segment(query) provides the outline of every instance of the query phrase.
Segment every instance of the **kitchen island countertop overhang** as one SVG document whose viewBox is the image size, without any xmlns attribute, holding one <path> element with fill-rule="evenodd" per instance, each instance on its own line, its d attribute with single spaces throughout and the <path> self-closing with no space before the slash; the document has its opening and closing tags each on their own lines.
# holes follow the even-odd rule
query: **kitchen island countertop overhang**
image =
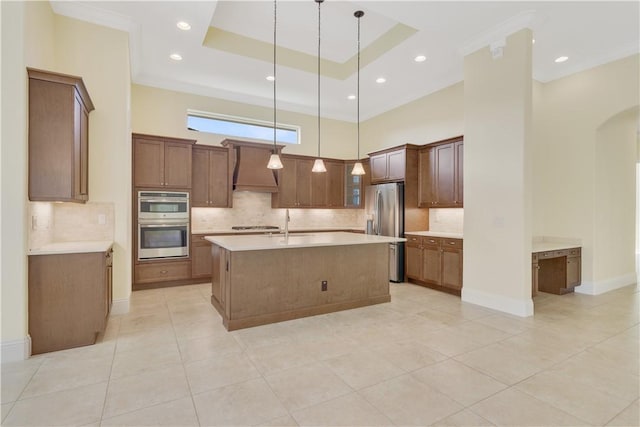
<svg viewBox="0 0 640 427">
<path fill-rule="evenodd" d="M 212 244 L 212 304 L 222 316 L 223 323 L 228 330 L 238 329 L 382 303 L 390 302 L 389 283 L 389 263 L 390 243 L 401 243 L 407 239 L 340 232 L 330 233 L 317 233 L 285 237 L 281 234 L 242 236 L 206 236 Z"/>
<path fill-rule="evenodd" d="M 205 239 L 210 242 L 231 251 L 243 251 L 300 248 L 322 246 L 337 246 L 405 242 L 406 238 L 401 238 L 345 232 L 319 232 L 321 233 L 289 234 L 288 239 L 284 233 L 277 233 L 260 235 L 206 236 Z"/>
</svg>

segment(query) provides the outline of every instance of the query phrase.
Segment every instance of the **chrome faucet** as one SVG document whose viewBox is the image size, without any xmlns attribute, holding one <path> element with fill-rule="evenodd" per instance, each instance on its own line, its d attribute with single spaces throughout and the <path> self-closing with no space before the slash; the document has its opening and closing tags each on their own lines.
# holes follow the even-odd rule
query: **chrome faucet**
<svg viewBox="0 0 640 427">
<path fill-rule="evenodd" d="M 285 218 L 285 240 L 288 240 L 288 236 L 289 232 L 288 231 L 288 224 L 290 220 L 289 209 L 286 209 Z"/>
</svg>

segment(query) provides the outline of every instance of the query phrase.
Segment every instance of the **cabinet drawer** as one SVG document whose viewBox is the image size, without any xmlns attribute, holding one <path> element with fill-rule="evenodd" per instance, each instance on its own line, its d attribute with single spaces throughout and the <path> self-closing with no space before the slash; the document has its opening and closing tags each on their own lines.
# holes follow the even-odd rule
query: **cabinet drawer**
<svg viewBox="0 0 640 427">
<path fill-rule="evenodd" d="M 426 246 L 439 246 L 440 244 L 441 239 L 436 237 L 428 237 L 428 236 L 423 238 L 423 245 Z"/>
<path fill-rule="evenodd" d="M 460 250 L 463 246 L 463 241 L 460 239 L 442 239 L 442 244 L 443 248 L 448 247 L 456 248 L 460 248 Z"/>
<path fill-rule="evenodd" d="M 179 262 L 144 264 L 135 265 L 135 273 L 136 283 L 143 283 L 178 280 L 189 279 L 191 276 L 191 264 L 190 260 L 185 262 Z"/>
<path fill-rule="evenodd" d="M 562 250 L 555 251 L 551 251 L 539 252 L 538 255 L 538 259 L 558 258 L 562 256 L 566 256 L 570 253 L 568 249 L 560 249 Z"/>
<path fill-rule="evenodd" d="M 404 235 L 407 240 L 406 245 L 410 247 L 419 247 L 422 243 L 423 238 L 421 236 L 411 235 Z"/>
</svg>

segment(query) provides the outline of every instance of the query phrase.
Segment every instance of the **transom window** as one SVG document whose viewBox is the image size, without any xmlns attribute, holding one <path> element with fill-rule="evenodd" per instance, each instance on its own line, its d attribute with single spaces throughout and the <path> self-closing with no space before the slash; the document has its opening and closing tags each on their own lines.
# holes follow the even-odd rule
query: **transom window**
<svg viewBox="0 0 640 427">
<path fill-rule="evenodd" d="M 189 130 L 194 130 L 198 131 L 224 135 L 239 138 L 248 138 L 273 142 L 273 122 L 269 122 L 241 117 L 230 116 L 220 114 L 188 110 L 187 121 L 187 126 Z M 276 133 L 276 141 L 280 143 L 291 144 L 299 144 L 300 132 L 299 126 L 278 123 Z"/>
</svg>

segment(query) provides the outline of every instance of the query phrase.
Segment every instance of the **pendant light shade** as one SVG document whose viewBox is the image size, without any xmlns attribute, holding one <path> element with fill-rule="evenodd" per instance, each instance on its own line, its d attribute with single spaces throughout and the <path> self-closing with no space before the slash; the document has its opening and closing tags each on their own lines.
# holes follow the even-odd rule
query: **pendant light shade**
<svg viewBox="0 0 640 427">
<path fill-rule="evenodd" d="M 280 158 L 278 154 L 277 153 L 275 154 L 271 154 L 267 167 L 270 169 L 282 169 L 283 165 Z"/>
<path fill-rule="evenodd" d="M 357 96 L 357 151 L 357 161 L 354 166 L 351 172 L 352 175 L 365 175 L 365 171 L 361 162 L 360 161 L 360 156 L 359 152 L 360 144 L 360 18 L 364 16 L 364 12 L 359 10 L 354 13 L 354 15 L 357 19 L 358 24 L 357 27 Z"/>
<path fill-rule="evenodd" d="M 279 156 L 276 144 L 277 120 L 276 91 L 276 86 L 277 82 L 276 77 L 276 45 L 277 13 L 277 0 L 274 0 L 274 23 L 273 46 L 273 122 L 273 152 L 270 157 L 267 168 L 272 169 L 282 169 L 283 165 Z"/>
<path fill-rule="evenodd" d="M 312 168 L 312 172 L 325 172 L 327 171 L 324 163 L 322 159 L 319 158 L 315 160 Z"/>
<path fill-rule="evenodd" d="M 363 166 L 362 162 L 359 161 L 355 163 L 353 168 L 351 172 L 352 175 L 365 175 L 366 173 Z"/>
<path fill-rule="evenodd" d="M 318 5 L 318 46 L 317 65 L 318 73 L 317 77 L 318 99 L 318 113 L 317 117 L 318 123 L 318 157 L 315 161 L 311 172 L 326 172 L 326 168 L 323 161 L 320 157 L 321 126 L 320 113 L 320 80 L 321 82 L 320 65 L 321 27 L 321 5 L 324 0 L 314 0 Z"/>
</svg>

